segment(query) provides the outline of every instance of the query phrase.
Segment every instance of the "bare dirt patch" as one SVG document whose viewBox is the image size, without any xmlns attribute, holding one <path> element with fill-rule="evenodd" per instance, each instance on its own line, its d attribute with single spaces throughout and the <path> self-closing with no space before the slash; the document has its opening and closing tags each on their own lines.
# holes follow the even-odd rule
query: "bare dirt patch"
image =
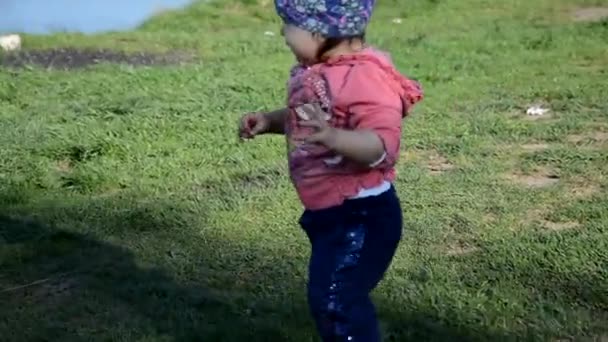
<svg viewBox="0 0 608 342">
<path fill-rule="evenodd" d="M 601 144 L 608 142 L 608 132 L 600 131 L 594 131 L 596 132 L 591 132 L 583 134 L 572 134 L 567 137 L 568 142 L 575 144 L 580 144 L 588 142 L 590 143 Z"/>
<path fill-rule="evenodd" d="M 524 221 L 527 222 L 537 221 L 543 218 L 547 213 L 548 209 L 544 208 L 535 208 L 528 211 L 527 212 L 524 218 Z"/>
<path fill-rule="evenodd" d="M 528 211 L 522 219 L 521 224 L 525 226 L 532 224 L 536 224 L 548 231 L 562 231 L 579 228 L 581 223 L 574 221 L 556 222 L 548 220 L 549 208 L 535 208 Z"/>
<path fill-rule="evenodd" d="M 568 196 L 575 199 L 584 199 L 589 198 L 600 192 L 601 192 L 601 188 L 602 178 L 600 175 L 581 175 L 573 178 L 568 181 Z"/>
<path fill-rule="evenodd" d="M 605 19 L 608 19 L 608 7 L 586 7 L 584 8 L 578 8 L 572 12 L 572 17 L 575 22 L 599 22 Z"/>
<path fill-rule="evenodd" d="M 72 169 L 72 164 L 70 160 L 69 159 L 66 159 L 62 160 L 56 162 L 55 168 L 58 172 L 65 173 L 69 173 Z"/>
<path fill-rule="evenodd" d="M 542 220 L 541 223 L 544 228 L 551 231 L 561 231 L 573 229 L 577 228 L 581 225 L 577 222 L 572 221 L 564 222 L 555 222 L 544 220 Z"/>
<path fill-rule="evenodd" d="M 545 143 L 533 143 L 531 144 L 527 144 L 521 145 L 521 147 L 524 151 L 529 152 L 537 152 L 545 150 L 550 148 L 550 145 Z"/>
<path fill-rule="evenodd" d="M 576 198 L 588 198 L 600 192 L 600 187 L 594 184 L 589 184 L 591 185 L 584 185 L 573 187 L 570 191 L 571 194 Z"/>
<path fill-rule="evenodd" d="M 444 157 L 440 155 L 436 152 L 432 152 L 428 157 L 427 168 L 432 175 L 440 175 L 455 168 L 455 166 L 451 163 Z"/>
<path fill-rule="evenodd" d="M 176 53 L 158 54 L 146 52 L 127 53 L 119 51 L 106 50 L 100 49 L 86 49 L 65 48 L 61 49 L 34 50 L 11 53 L 0 56 L 0 66 L 12 68 L 23 68 L 29 66 L 39 66 L 48 69 L 63 69 L 65 70 L 83 68 L 102 63 L 106 63 L 125 64 L 135 66 L 168 65 L 184 63 L 192 60 L 192 57 L 182 53 Z"/>
<path fill-rule="evenodd" d="M 407 149 L 402 152 L 400 157 L 403 162 L 412 162 L 416 160 L 418 156 L 415 150 L 411 149 Z"/>
<path fill-rule="evenodd" d="M 526 227 L 533 223 L 538 222 L 544 221 L 548 211 L 548 209 L 544 208 L 533 208 L 529 210 L 528 210 L 519 222 L 520 226 L 525 227 Z"/>
<path fill-rule="evenodd" d="M 487 213 L 483 215 L 482 219 L 482 223 L 489 224 L 493 224 L 500 220 L 499 219 L 496 215 L 496 214 L 491 213 Z"/>
<path fill-rule="evenodd" d="M 480 251 L 478 247 L 465 244 L 461 243 L 456 243 L 454 244 L 449 246 L 446 250 L 446 254 L 449 256 L 462 256 L 469 255 L 478 251 Z"/>
<path fill-rule="evenodd" d="M 518 184 L 531 188 L 542 188 L 551 186 L 557 184 L 559 181 L 559 176 L 552 172 L 548 170 L 541 169 L 531 174 L 522 174 L 516 173 L 508 175 L 507 178 L 511 181 Z"/>
</svg>

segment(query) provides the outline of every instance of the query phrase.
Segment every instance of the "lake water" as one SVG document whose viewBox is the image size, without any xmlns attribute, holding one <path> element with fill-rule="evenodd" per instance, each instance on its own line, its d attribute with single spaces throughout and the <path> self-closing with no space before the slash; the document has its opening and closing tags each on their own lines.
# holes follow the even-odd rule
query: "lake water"
<svg viewBox="0 0 608 342">
<path fill-rule="evenodd" d="M 185 6 L 192 0 L 0 0 L 0 34 L 13 33 L 22 33 L 41 34 L 60 31 L 69 32 L 94 33 L 108 31 L 128 30 L 136 27 L 156 12 L 162 9 L 173 9 Z"/>
</svg>

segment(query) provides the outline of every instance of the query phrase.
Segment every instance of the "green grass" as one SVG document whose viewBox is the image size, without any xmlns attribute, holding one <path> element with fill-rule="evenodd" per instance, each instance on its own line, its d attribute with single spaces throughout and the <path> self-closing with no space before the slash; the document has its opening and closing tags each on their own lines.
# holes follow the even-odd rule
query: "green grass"
<svg viewBox="0 0 608 342">
<path fill-rule="evenodd" d="M 197 55 L 196 61 L 182 66 L 132 67 L 105 64 L 82 70 L 4 69 L 0 71 L 0 297 L 0 340 L 8 341 L 312 341 L 315 335 L 304 298 L 308 242 L 296 224 L 301 209 L 286 175 L 283 140 L 277 136 L 239 145 L 235 136 L 235 123 L 242 112 L 280 106 L 284 99 L 284 84 L 292 58 L 279 37 L 264 36 L 264 31 L 279 31 L 272 6 L 250 3 L 195 4 L 188 9 L 156 16 L 137 30 L 89 36 L 66 34 L 24 37 L 25 49 L 56 47 L 100 47 L 131 51 L 164 51 L 175 49 Z M 369 32 L 372 43 L 391 52 L 400 70 L 423 83 L 427 96 L 405 125 L 404 152 L 396 185 L 404 203 L 405 236 L 389 274 L 374 294 L 387 337 L 394 341 L 601 340 L 608 338 L 608 127 L 608 58 L 608 22 L 572 22 L 570 12 L 578 7 L 602 5 L 603 1 L 567 0 L 496 1 L 482 0 L 383 0 Z M 528 104 L 542 102 L 552 109 L 551 117 L 529 121 L 523 112 Z M 547 175 L 560 178 L 547 186 L 532 187 L 525 184 Z M 401 25 L 391 23 L 396 15 L 404 19 Z"/>
</svg>

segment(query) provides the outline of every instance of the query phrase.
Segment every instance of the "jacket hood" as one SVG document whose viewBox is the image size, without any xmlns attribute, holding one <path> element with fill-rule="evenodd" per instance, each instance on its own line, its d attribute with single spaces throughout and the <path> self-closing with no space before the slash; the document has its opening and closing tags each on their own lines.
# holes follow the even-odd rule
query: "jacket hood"
<svg viewBox="0 0 608 342">
<path fill-rule="evenodd" d="M 408 115 L 412 107 L 423 99 L 423 90 L 418 82 L 407 77 L 402 74 L 397 70 L 392 61 L 389 54 L 372 48 L 368 48 L 360 53 L 349 55 L 343 55 L 332 58 L 325 63 L 335 65 L 355 65 L 361 63 L 374 63 L 387 74 L 387 81 L 391 87 L 401 98 L 404 105 L 404 116 Z"/>
</svg>

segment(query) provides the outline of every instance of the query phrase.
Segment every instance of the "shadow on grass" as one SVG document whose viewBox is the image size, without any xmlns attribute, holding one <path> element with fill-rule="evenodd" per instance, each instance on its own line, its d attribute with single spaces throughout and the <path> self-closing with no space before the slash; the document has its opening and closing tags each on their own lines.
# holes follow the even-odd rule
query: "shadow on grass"
<svg viewBox="0 0 608 342">
<path fill-rule="evenodd" d="M 140 207 L 131 211 L 127 208 L 124 215 L 116 217 L 116 211 L 83 214 L 97 219 L 83 224 L 99 225 L 101 221 L 111 225 L 121 222 L 138 225 L 124 228 L 136 231 L 116 239 L 118 244 L 102 241 L 94 236 L 56 227 L 24 216 L 0 214 L 0 301 L 4 304 L 0 311 L 0 334 L 2 341 L 72 341 L 76 340 L 149 341 L 175 340 L 180 341 L 200 340 L 209 341 L 286 341 L 290 335 L 306 336 L 311 334 L 306 315 L 293 318 L 293 312 L 304 312 L 305 307 L 285 308 L 277 302 L 265 302 L 260 294 L 238 289 L 235 284 L 243 281 L 244 268 L 225 269 L 232 264 L 209 256 L 221 248 L 221 255 L 241 255 L 242 251 L 233 250 L 234 246 L 205 239 L 192 238 L 210 251 L 209 255 L 195 255 L 187 256 L 188 252 L 179 248 L 156 250 L 151 262 L 143 261 L 131 248 L 139 245 L 143 248 L 155 248 L 163 245 L 149 236 L 155 227 L 166 228 L 151 211 L 149 216 Z M 257 286 L 264 284 L 270 286 L 272 279 L 284 279 L 285 275 L 268 268 L 262 268 L 248 273 L 261 272 L 246 277 Z M 66 211 L 61 215 L 77 214 L 81 209 L 65 207 L 53 209 Z M 182 258 L 200 260 L 192 264 L 179 265 Z M 139 237 L 142 241 L 120 246 L 126 240 Z M 35 215 L 44 217 L 53 215 L 40 209 Z M 154 265 L 155 260 L 169 260 L 165 266 Z M 179 267 L 192 267 L 191 273 Z M 178 279 L 175 274 L 185 275 Z"/>
<path fill-rule="evenodd" d="M 0 300 L 4 305 L 0 310 L 0 335 L 3 341 L 81 341 L 101 340 L 124 341 L 315 341 L 305 302 L 304 279 L 298 279 L 294 259 L 253 249 L 246 251 L 230 242 L 208 237 L 158 232 L 151 227 L 170 230 L 170 222 L 179 222 L 181 218 L 167 216 L 185 214 L 172 208 L 163 211 L 162 220 L 153 212 L 163 208 L 145 210 L 139 207 L 130 210 L 127 203 L 117 205 L 124 208 L 124 214 L 117 215 L 112 198 L 95 205 L 55 206 L 50 210 L 62 212 L 57 218 L 43 208 L 33 209 L 35 217 L 11 212 L 0 213 Z M 380 302 L 379 312 L 389 327 L 388 341 L 481 341 L 492 337 L 480 327 L 461 327 L 454 329 L 441 323 L 433 313 L 412 312 L 401 303 Z M 118 239 L 94 236 L 111 230 L 121 222 L 126 226 L 122 228 L 133 233 L 122 234 Z M 82 228 L 65 227 L 65 222 L 53 223 L 59 218 L 73 216 Z M 162 248 L 150 259 L 142 258 L 136 250 Z M 172 240 L 178 245 L 184 243 L 184 248 L 162 250 L 163 241 Z M 84 208 L 96 208 L 97 213 L 83 212 Z M 302 257 L 296 257 L 303 269 L 305 262 Z M 199 245 L 199 249 L 188 249 L 194 245 Z M 149 235 L 159 235 L 156 241 Z M 80 231 L 91 231 L 95 233 L 85 234 Z"/>
</svg>

